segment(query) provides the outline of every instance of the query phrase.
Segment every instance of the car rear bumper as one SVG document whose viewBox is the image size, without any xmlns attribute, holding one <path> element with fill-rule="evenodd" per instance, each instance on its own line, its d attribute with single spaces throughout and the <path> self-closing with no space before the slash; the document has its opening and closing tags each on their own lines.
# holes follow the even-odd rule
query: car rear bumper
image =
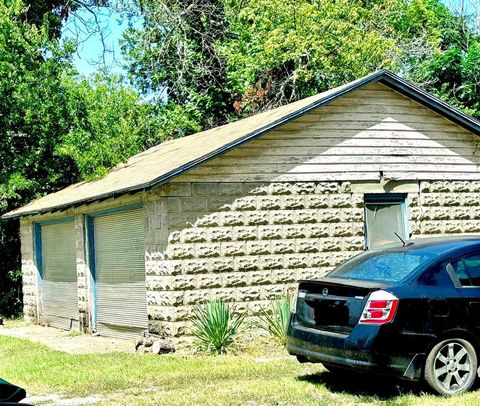
<svg viewBox="0 0 480 406">
<path fill-rule="evenodd" d="M 289 353 L 313 362 L 319 362 L 361 372 L 374 372 L 380 374 L 392 375 L 407 379 L 417 380 L 420 376 L 423 360 L 423 354 L 395 354 L 395 349 L 388 350 L 381 338 L 381 330 L 379 326 L 358 326 L 348 335 L 324 331 L 303 326 L 293 321 L 289 326 L 287 333 L 287 349 Z"/>
</svg>

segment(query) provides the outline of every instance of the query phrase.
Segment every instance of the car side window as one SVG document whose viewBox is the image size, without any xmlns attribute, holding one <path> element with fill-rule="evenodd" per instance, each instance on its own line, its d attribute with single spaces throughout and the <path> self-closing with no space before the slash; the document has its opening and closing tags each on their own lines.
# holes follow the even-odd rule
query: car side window
<svg viewBox="0 0 480 406">
<path fill-rule="evenodd" d="M 480 287 L 480 253 L 475 253 L 459 258 L 452 262 L 452 267 L 462 286 L 476 286 Z"/>
</svg>

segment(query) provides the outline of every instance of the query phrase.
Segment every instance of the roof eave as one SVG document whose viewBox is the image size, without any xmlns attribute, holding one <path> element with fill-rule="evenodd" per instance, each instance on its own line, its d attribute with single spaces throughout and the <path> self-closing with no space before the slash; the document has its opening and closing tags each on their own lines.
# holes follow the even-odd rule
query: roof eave
<svg viewBox="0 0 480 406">
<path fill-rule="evenodd" d="M 372 83 L 378 82 L 386 85 L 394 90 L 436 112 L 475 134 L 480 136 L 480 122 L 428 93 L 416 86 L 411 84 L 387 70 L 380 70 L 361 79 L 306 106 L 292 112 L 252 132 L 246 134 L 242 137 L 219 148 L 201 157 L 187 163 L 148 182 L 93 197 L 40 210 L 26 211 L 20 213 L 10 212 L 3 215 L 2 220 L 34 215 L 40 215 L 51 212 L 65 210 L 69 208 L 115 197 L 128 193 L 134 193 L 147 190 L 166 183 L 173 178 L 193 169 L 205 162 L 229 151 L 234 148 L 254 139 L 309 112 L 314 109 L 329 103 L 350 92 Z"/>
</svg>

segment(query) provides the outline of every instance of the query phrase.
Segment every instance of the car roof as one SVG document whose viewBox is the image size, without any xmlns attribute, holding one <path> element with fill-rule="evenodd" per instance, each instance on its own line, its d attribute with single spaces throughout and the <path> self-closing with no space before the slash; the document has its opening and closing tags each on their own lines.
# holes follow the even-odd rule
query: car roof
<svg viewBox="0 0 480 406">
<path fill-rule="evenodd" d="M 418 250 L 438 254 L 436 255 L 451 253 L 466 248 L 473 248 L 476 246 L 480 246 L 480 235 L 457 235 L 459 236 L 438 237 L 422 238 L 407 240 L 404 246 L 401 242 L 387 244 L 376 247 L 373 251 L 414 251 Z"/>
</svg>

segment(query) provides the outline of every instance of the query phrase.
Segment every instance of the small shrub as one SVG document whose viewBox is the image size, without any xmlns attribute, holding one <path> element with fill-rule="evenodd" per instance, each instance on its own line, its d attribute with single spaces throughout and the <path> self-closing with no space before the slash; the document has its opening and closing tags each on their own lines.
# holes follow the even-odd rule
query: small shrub
<svg viewBox="0 0 480 406">
<path fill-rule="evenodd" d="M 234 306 L 219 299 L 214 299 L 198 306 L 194 307 L 192 320 L 194 328 L 193 331 L 196 346 L 200 351 L 215 354 L 224 354 L 228 349 L 234 345 L 242 324 L 245 318 L 246 314 L 235 314 L 235 310 Z"/>
<path fill-rule="evenodd" d="M 286 344 L 286 330 L 287 330 L 290 313 L 290 296 L 285 297 L 270 301 L 270 309 L 262 309 L 261 313 L 258 316 L 260 320 L 259 327 L 267 332 L 272 336 L 276 338 L 284 345 Z"/>
</svg>

